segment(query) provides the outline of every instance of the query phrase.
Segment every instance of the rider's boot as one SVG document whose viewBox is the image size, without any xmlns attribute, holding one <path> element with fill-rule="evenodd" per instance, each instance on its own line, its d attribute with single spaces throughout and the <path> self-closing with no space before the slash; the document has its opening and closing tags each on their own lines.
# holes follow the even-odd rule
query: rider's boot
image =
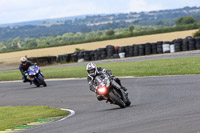
<svg viewBox="0 0 200 133">
<path fill-rule="evenodd" d="M 126 93 L 127 89 L 125 87 L 121 86 L 121 87 Z"/>
<path fill-rule="evenodd" d="M 103 96 L 98 95 L 96 96 L 99 101 L 105 100 Z"/>
</svg>

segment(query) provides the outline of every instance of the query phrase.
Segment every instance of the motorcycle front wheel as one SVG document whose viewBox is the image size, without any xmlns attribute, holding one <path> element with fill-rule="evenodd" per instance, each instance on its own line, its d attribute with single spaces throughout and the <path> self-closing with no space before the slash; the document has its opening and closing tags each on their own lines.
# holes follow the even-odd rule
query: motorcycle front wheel
<svg viewBox="0 0 200 133">
<path fill-rule="evenodd" d="M 129 98 L 128 97 L 127 95 L 126 99 L 127 99 L 126 103 L 125 103 L 127 107 L 131 105 L 131 102 Z"/>
<path fill-rule="evenodd" d="M 47 85 L 43 78 L 42 79 L 39 75 L 38 78 L 43 86 L 46 87 Z"/>
<path fill-rule="evenodd" d="M 117 92 L 113 90 L 113 92 L 112 90 L 109 94 L 110 99 L 116 104 L 120 106 L 121 108 L 125 108 L 126 106 L 126 104 L 119 98 L 121 97 L 119 97 L 114 93 L 117 93 Z M 119 95 L 120 94 L 118 94 L 118 95 Z"/>
</svg>

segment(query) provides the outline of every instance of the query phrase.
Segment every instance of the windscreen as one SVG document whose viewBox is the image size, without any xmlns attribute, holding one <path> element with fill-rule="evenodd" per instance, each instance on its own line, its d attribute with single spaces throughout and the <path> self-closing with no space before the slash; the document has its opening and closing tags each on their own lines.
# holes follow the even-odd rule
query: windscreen
<svg viewBox="0 0 200 133">
<path fill-rule="evenodd" d="M 96 75 L 95 82 L 96 86 L 98 86 L 102 83 L 105 83 L 105 85 L 107 80 L 104 79 L 108 79 L 106 74 L 102 74 L 97 76 Z"/>
</svg>

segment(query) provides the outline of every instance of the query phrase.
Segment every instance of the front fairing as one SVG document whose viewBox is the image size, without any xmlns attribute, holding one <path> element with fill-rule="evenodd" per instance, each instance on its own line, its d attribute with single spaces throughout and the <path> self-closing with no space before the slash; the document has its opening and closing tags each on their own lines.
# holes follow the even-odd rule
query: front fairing
<svg viewBox="0 0 200 133">
<path fill-rule="evenodd" d="M 110 82 L 109 78 L 105 75 L 98 75 L 97 77 L 96 75 L 95 82 L 96 86 L 96 90 L 97 94 L 106 96 L 109 92 L 110 90 Z M 99 91 L 100 90 L 97 90 L 102 88 L 106 88 L 106 93 L 100 93 L 102 94 L 98 93 Z"/>
<path fill-rule="evenodd" d="M 95 77 L 95 82 L 96 86 L 102 86 L 104 83 L 105 87 L 109 88 L 110 84 L 111 83 L 109 77 L 105 74 L 101 74 L 103 75 L 99 75 Z"/>
<path fill-rule="evenodd" d="M 28 74 L 30 78 L 34 78 L 36 76 L 40 73 L 39 67 L 37 66 L 30 66 L 28 70 Z"/>
</svg>

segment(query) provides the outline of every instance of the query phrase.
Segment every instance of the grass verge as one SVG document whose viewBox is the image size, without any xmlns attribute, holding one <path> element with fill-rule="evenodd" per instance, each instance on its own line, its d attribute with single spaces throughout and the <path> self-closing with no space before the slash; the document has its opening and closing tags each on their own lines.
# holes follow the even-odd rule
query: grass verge
<svg viewBox="0 0 200 133">
<path fill-rule="evenodd" d="M 114 75 L 117 76 L 133 76 L 137 77 L 146 76 L 152 76 L 171 75 L 175 75 L 196 74 L 200 74 L 200 57 L 190 57 L 188 58 L 165 59 L 155 60 L 150 61 L 134 62 L 128 62 L 112 63 L 97 65 L 107 69 L 111 69 Z M 87 72 L 86 74 L 85 66 L 75 66 L 71 67 L 55 68 L 43 69 L 42 71 L 46 78 L 78 78 L 87 77 Z M 14 80 L 21 79 L 21 76 L 20 72 L 16 71 L 10 71 L 6 72 L 0 72 L 0 80 Z"/>
<path fill-rule="evenodd" d="M 67 115 L 69 113 L 61 110 L 57 108 L 52 108 L 44 106 L 34 106 L 30 107 L 24 106 L 26 107 L 20 106 L 13 107 L 9 106 L 5 106 L 7 107 L 0 107 L 0 129 L 1 131 L 6 129 L 13 128 L 18 126 L 22 126 L 28 124 L 28 123 L 38 121 L 36 120 L 46 118 L 53 117 L 57 117 L 59 116 L 63 117 Z"/>
</svg>

